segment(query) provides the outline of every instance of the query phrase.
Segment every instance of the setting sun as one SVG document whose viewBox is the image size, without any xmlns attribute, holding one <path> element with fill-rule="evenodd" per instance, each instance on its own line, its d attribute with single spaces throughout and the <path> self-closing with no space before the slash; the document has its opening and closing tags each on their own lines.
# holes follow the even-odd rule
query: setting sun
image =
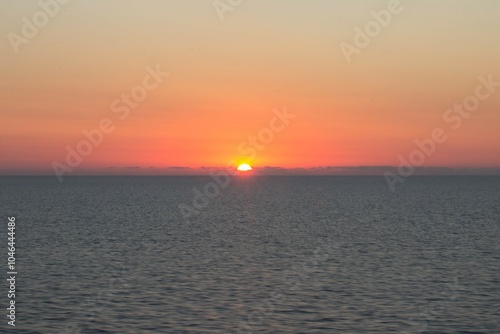
<svg viewBox="0 0 500 334">
<path fill-rule="evenodd" d="M 252 167 L 250 165 L 246 164 L 240 164 L 237 168 L 238 171 L 247 172 L 247 171 L 251 171 L 252 169 Z"/>
</svg>

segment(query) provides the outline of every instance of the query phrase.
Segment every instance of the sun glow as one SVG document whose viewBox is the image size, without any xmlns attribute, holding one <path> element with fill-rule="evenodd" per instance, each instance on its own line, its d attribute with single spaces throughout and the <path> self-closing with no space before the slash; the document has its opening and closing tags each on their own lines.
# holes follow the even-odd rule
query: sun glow
<svg viewBox="0 0 500 334">
<path fill-rule="evenodd" d="M 237 168 L 238 171 L 247 172 L 247 171 L 251 171 L 252 169 L 252 167 L 250 165 L 246 164 L 240 164 Z"/>
</svg>

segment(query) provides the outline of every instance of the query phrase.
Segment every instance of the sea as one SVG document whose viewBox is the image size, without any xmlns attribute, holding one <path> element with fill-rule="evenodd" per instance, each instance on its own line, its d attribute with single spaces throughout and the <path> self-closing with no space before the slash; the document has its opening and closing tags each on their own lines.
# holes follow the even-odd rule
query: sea
<svg viewBox="0 0 500 334">
<path fill-rule="evenodd" d="M 0 177 L 0 204 L 2 263 L 4 280 L 0 302 L 3 312 L 0 333 L 128 333 L 428 333 L 500 333 L 500 176 L 412 176 L 392 192 L 383 176 L 250 176 L 214 177 L 206 176 L 71 176 L 60 183 L 56 177 Z M 11 217 L 15 217 L 15 298 L 9 298 L 8 223 Z M 15 300 L 15 328 L 10 323 L 10 300 Z"/>
</svg>

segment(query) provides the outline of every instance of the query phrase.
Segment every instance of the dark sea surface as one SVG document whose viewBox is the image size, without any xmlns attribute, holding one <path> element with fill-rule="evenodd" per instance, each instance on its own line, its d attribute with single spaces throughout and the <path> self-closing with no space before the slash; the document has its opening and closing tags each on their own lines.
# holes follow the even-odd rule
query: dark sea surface
<svg viewBox="0 0 500 334">
<path fill-rule="evenodd" d="M 214 186 L 210 177 L 67 177 L 61 185 L 55 177 L 0 177 L 1 241 L 5 278 L 7 270 L 7 216 L 16 216 L 17 259 L 16 328 L 7 326 L 8 286 L 5 280 L 0 302 L 4 310 L 0 333 L 360 333 L 500 333 L 500 177 L 410 177 L 392 193 L 383 177 L 239 177 L 231 178 L 231 184 L 223 189 Z M 219 194 L 206 200 L 192 188 Z"/>
</svg>

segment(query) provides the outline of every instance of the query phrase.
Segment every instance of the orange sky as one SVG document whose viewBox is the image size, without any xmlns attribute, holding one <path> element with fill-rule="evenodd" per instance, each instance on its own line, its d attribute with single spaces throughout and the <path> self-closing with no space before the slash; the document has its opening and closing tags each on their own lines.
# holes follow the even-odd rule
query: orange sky
<svg viewBox="0 0 500 334">
<path fill-rule="evenodd" d="M 500 86 L 489 92 L 478 77 L 500 82 L 500 45 L 498 41 L 500 2 L 492 0 L 477 1 L 455 0 L 410 2 L 401 0 L 400 13 L 392 15 L 391 22 L 348 62 L 342 52 L 341 43 L 354 45 L 355 29 L 375 20 L 372 11 L 379 12 L 388 8 L 389 1 L 337 1 L 261 0 L 245 1 L 220 17 L 210 1 L 194 0 L 159 1 L 74 0 L 62 6 L 34 36 L 15 48 L 12 44 L 13 33 L 22 37 L 24 17 L 30 20 L 41 9 L 38 1 L 4 1 L 0 3 L 0 30 L 5 37 L 0 42 L 0 174 L 53 173 L 54 161 L 70 168 L 72 173 L 111 173 L 122 169 L 155 171 L 171 167 L 225 167 L 230 161 L 249 162 L 256 167 L 309 168 L 323 166 L 396 166 L 417 148 L 415 141 L 430 138 L 434 128 L 442 128 L 447 137 L 421 166 L 485 168 L 500 168 Z M 108 118 L 112 128 L 75 167 L 67 166 L 67 146 L 75 150 L 86 138 L 82 131 L 97 129 Z M 446 115 L 448 109 L 475 95 L 477 90 L 491 93 L 458 126 L 457 113 Z M 269 135 L 270 122 L 281 128 L 281 121 L 272 121 L 285 109 L 294 117 L 266 143 L 260 142 L 259 135 Z M 141 89 L 148 95 L 124 116 L 123 94 L 140 93 Z M 150 73 L 157 68 L 170 74 L 157 81 Z M 249 136 L 256 136 L 258 147 L 250 143 Z M 154 89 L 139 88 L 145 83 Z"/>
</svg>

